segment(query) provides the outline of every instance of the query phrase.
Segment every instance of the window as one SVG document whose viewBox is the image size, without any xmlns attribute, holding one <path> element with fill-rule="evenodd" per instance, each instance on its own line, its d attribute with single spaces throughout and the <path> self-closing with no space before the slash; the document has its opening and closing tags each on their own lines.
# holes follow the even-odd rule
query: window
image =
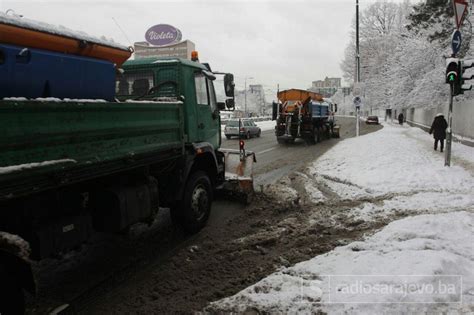
<svg viewBox="0 0 474 315">
<path fill-rule="evenodd" d="M 209 89 L 209 95 L 211 108 L 213 111 L 217 109 L 216 98 L 213 82 L 211 80 L 207 79 L 207 81 Z"/>
<path fill-rule="evenodd" d="M 197 104 L 205 105 L 209 105 L 209 101 L 207 89 L 207 83 L 206 78 L 203 74 L 199 73 L 195 73 L 195 80 L 196 98 Z"/>
<path fill-rule="evenodd" d="M 153 71 L 139 71 L 127 72 L 117 77 L 116 86 L 116 94 L 120 96 L 128 96 L 132 95 L 137 96 L 146 95 L 150 89 L 154 86 L 154 80 Z"/>
</svg>

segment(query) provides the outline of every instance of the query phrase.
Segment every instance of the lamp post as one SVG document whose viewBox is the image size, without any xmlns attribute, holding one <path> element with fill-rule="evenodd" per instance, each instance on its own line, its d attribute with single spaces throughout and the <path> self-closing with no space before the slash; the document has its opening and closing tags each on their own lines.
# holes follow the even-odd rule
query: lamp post
<svg viewBox="0 0 474 315">
<path fill-rule="evenodd" d="M 253 77 L 245 77 L 244 82 L 245 82 L 244 99 L 244 116 L 247 117 L 248 117 L 247 108 L 247 79 L 253 79 Z"/>
</svg>

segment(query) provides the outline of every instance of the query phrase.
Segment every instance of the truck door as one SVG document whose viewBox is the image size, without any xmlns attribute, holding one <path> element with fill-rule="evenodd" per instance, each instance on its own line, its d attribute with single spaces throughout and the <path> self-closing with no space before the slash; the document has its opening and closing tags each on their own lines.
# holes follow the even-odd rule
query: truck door
<svg viewBox="0 0 474 315">
<path fill-rule="evenodd" d="M 218 110 L 213 82 L 201 72 L 195 72 L 195 83 L 197 110 L 197 119 L 198 137 L 199 141 L 208 142 L 212 144 L 217 149 L 220 145 L 221 138 L 220 131 L 220 118 Z"/>
</svg>

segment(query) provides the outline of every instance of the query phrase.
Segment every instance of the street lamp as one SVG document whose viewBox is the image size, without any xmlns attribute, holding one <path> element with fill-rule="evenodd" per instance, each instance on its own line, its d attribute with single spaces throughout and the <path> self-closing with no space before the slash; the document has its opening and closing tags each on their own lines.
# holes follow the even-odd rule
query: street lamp
<svg viewBox="0 0 474 315">
<path fill-rule="evenodd" d="M 255 79 L 252 77 L 245 77 L 244 82 L 245 82 L 244 99 L 244 113 L 245 117 L 248 117 L 247 110 L 247 79 Z"/>
</svg>

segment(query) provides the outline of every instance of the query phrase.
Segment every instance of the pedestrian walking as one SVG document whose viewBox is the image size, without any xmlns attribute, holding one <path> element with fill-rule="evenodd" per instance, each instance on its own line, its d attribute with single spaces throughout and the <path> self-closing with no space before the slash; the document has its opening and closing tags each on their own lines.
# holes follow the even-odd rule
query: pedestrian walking
<svg viewBox="0 0 474 315">
<path fill-rule="evenodd" d="M 398 116 L 398 120 L 400 125 L 403 125 L 404 117 L 403 113 L 400 113 Z"/>
<path fill-rule="evenodd" d="M 440 142 L 440 152 L 443 152 L 444 146 L 444 141 L 446 138 L 446 129 L 448 126 L 448 124 L 444 117 L 443 113 L 438 113 L 435 117 L 434 119 L 429 133 L 434 135 L 434 150 L 436 151 L 438 146 L 438 142 Z"/>
</svg>

